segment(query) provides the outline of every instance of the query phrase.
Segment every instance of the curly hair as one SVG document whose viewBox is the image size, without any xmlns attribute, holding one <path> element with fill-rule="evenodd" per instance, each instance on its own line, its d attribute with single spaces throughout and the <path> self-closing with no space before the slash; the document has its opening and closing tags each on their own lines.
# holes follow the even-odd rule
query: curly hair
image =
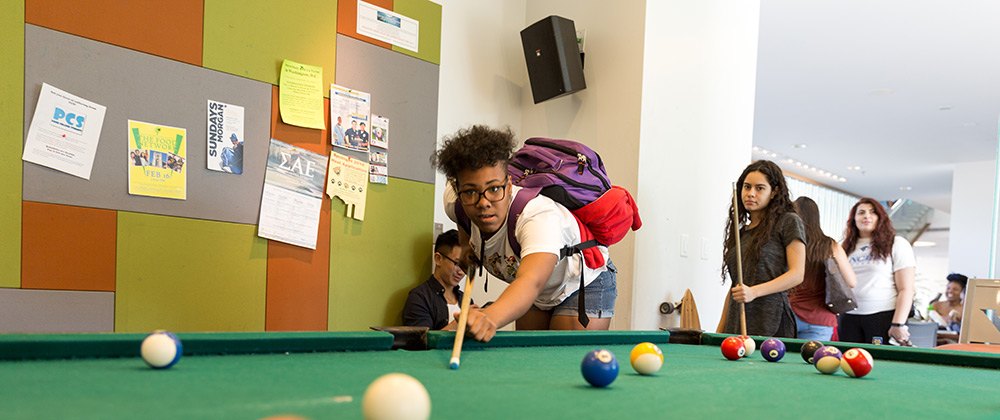
<svg viewBox="0 0 1000 420">
<path fill-rule="evenodd" d="M 866 197 L 859 200 L 851 209 L 849 218 L 844 233 L 845 238 L 842 245 L 846 253 L 850 255 L 854 250 L 860 237 L 860 232 L 857 226 L 856 219 L 856 213 L 860 205 L 865 204 L 871 205 L 878 219 L 874 230 L 872 234 L 872 256 L 877 260 L 883 260 L 891 257 L 893 244 L 896 232 L 884 207 L 876 199 Z"/>
<path fill-rule="evenodd" d="M 765 176 L 772 189 L 772 196 L 766 208 L 760 224 L 752 231 L 756 234 L 745 235 L 746 240 L 741 243 L 742 265 L 744 272 L 749 269 L 756 270 L 763 247 L 771 237 L 779 219 L 783 214 L 795 211 L 790 197 L 790 193 L 782 171 L 775 163 L 767 160 L 759 160 L 748 165 L 739 177 L 736 185 L 741 188 L 750 172 L 759 172 Z M 724 254 L 721 276 L 724 282 L 727 272 L 736 284 L 736 273 L 730 273 L 726 262 L 735 260 L 735 244 L 736 232 L 733 221 L 733 208 L 731 203 L 725 231 Z M 738 207 L 738 220 L 741 225 L 749 224 L 750 213 L 745 207 L 741 199 L 737 199 Z"/>
<path fill-rule="evenodd" d="M 445 138 L 443 144 L 431 157 L 431 163 L 446 176 L 453 186 L 456 184 L 458 173 L 464 170 L 475 170 L 500 163 L 505 167 L 516 146 L 513 133 L 510 128 L 496 129 L 483 125 L 474 125 L 468 128 L 461 129 L 451 136 Z"/>
</svg>

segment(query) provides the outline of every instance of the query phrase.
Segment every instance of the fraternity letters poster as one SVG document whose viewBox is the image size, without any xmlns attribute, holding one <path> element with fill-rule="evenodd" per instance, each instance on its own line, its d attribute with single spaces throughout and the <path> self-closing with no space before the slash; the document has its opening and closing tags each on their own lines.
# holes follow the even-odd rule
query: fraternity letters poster
<svg viewBox="0 0 1000 420">
<path fill-rule="evenodd" d="M 331 84 L 330 93 L 331 142 L 333 146 L 360 151 L 368 151 L 370 139 L 370 129 L 369 125 L 371 98 L 370 94 Z"/>
<path fill-rule="evenodd" d="M 185 200 L 186 196 L 186 129 L 128 120 L 129 150 L 128 162 L 129 168 L 129 194 Z"/>
<path fill-rule="evenodd" d="M 210 170 L 242 175 L 243 169 L 244 129 L 244 107 L 228 104 L 208 99 L 207 106 L 207 168 Z"/>
<path fill-rule="evenodd" d="M 271 139 L 269 149 L 258 227 L 258 236 L 315 250 L 318 233 L 325 178 L 324 171 L 327 165 L 327 158 L 323 155 L 290 145 L 275 139 Z"/>
<path fill-rule="evenodd" d="M 286 124 L 310 128 L 325 129 L 324 111 L 323 84 L 322 67 L 306 65 L 288 60 L 283 60 L 279 81 L 279 110 L 282 121 Z"/>
<path fill-rule="evenodd" d="M 43 83 L 37 105 L 29 129 L 24 147 L 23 160 L 48 167 L 85 179 L 90 179 L 94 159 L 100 136 L 106 111 L 106 107 L 76 96 L 47 84 Z"/>
<path fill-rule="evenodd" d="M 363 1 L 358 1 L 357 10 L 357 33 L 374 38 L 418 53 L 419 27 L 418 21 Z"/>
<path fill-rule="evenodd" d="M 330 157 L 328 175 L 327 194 L 330 198 L 339 197 L 346 205 L 346 216 L 359 220 L 364 220 L 369 171 L 369 163 L 348 156 L 333 152 Z"/>
</svg>

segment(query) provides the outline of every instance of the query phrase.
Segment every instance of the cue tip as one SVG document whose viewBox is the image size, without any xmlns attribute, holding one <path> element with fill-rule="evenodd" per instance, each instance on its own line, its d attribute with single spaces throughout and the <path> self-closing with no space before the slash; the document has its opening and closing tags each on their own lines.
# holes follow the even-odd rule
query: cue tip
<svg viewBox="0 0 1000 420">
<path fill-rule="evenodd" d="M 450 369 L 455 370 L 459 369 L 460 363 L 459 359 L 456 357 L 452 357 L 449 365 Z"/>
</svg>

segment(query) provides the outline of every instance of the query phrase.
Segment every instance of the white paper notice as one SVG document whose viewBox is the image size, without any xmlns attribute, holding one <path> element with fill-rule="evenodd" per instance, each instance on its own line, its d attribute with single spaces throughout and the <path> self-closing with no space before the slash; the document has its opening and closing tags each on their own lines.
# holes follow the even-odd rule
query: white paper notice
<svg viewBox="0 0 1000 420">
<path fill-rule="evenodd" d="M 105 115 L 106 107 L 84 99 L 43 83 L 37 106 L 29 128 L 24 148 L 23 160 L 45 166 L 82 178 L 89 181 Z"/>
<path fill-rule="evenodd" d="M 413 51 L 418 53 L 419 27 L 419 21 L 407 17 L 362 1 L 358 1 L 357 14 L 357 33 Z"/>
<path fill-rule="evenodd" d="M 327 163 L 325 156 L 271 139 L 264 185 L 261 202 L 258 230 L 258 236 L 315 250 L 318 232 L 325 180 L 324 173 Z"/>
<path fill-rule="evenodd" d="M 338 197 L 346 204 L 346 216 L 359 220 L 364 220 L 369 170 L 369 163 L 334 152 L 330 156 L 328 174 L 327 196 Z"/>
</svg>

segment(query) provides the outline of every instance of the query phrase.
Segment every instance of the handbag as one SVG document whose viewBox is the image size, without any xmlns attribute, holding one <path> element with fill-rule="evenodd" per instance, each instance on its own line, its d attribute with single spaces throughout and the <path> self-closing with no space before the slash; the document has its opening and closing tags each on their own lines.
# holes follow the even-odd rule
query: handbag
<svg viewBox="0 0 1000 420">
<path fill-rule="evenodd" d="M 856 309 L 858 307 L 853 292 L 844 280 L 836 261 L 832 258 L 828 258 L 825 262 L 826 270 L 826 285 L 825 302 L 828 309 L 832 312 L 840 314 Z"/>
</svg>

